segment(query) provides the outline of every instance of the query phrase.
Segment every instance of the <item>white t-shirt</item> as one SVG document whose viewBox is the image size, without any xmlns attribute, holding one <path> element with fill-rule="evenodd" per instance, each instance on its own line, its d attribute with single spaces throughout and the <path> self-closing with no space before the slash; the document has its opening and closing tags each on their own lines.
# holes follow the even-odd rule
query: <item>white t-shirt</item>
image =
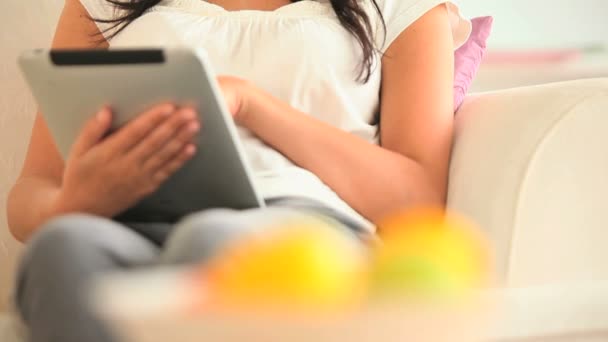
<svg viewBox="0 0 608 342">
<path fill-rule="evenodd" d="M 144 47 L 186 45 L 205 48 L 217 74 L 231 75 L 246 79 L 303 112 L 377 145 L 377 128 L 372 122 L 379 108 L 379 93 L 381 82 L 381 65 L 377 65 L 366 85 L 358 82 L 357 77 L 362 57 L 358 44 L 339 22 L 329 0 L 295 2 L 271 12 L 249 10 L 230 12 L 219 6 L 200 0 L 162 0 L 159 4 L 145 13 L 111 41 L 111 48 L 124 47 Z M 255 174 L 255 182 L 264 197 L 295 196 L 315 199 L 336 210 L 350 216 L 372 230 L 374 226 L 346 203 L 313 173 L 295 165 L 285 156 L 273 149 L 241 127 L 239 131 L 249 161 Z M 449 9 L 455 49 L 464 43 L 470 34 L 471 23 L 461 17 L 455 4 L 444 0 L 377 0 L 387 26 L 386 36 L 381 29 L 376 31 L 376 44 L 383 52 L 412 23 L 439 4 L 446 3 Z M 92 17 L 102 19 L 112 18 L 115 14 L 113 7 L 104 0 L 80 0 Z M 371 1 L 366 0 L 370 16 L 379 28 L 377 12 L 371 7 Z M 108 28 L 107 24 L 99 24 L 100 29 Z"/>
</svg>

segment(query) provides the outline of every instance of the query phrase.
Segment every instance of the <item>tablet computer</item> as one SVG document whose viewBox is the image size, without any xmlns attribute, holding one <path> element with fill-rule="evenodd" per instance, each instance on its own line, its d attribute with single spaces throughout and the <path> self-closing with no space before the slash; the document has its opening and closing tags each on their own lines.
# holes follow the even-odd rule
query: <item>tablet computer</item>
<svg viewBox="0 0 608 342">
<path fill-rule="evenodd" d="M 203 50 L 184 48 L 165 49 L 87 50 L 34 50 L 23 53 L 19 59 L 19 64 L 62 156 L 66 158 L 84 123 L 104 105 L 110 105 L 114 114 L 113 130 L 118 129 L 137 115 L 159 103 L 170 101 L 180 105 L 194 106 L 198 111 L 203 123 L 201 131 L 196 138 L 197 154 L 154 193 L 120 216 L 127 220 L 138 222 L 173 222 L 187 214 L 209 208 L 225 208 L 244 209 L 264 206 L 264 202 L 256 188 L 232 118 L 226 107 L 214 74 Z"/>
</svg>

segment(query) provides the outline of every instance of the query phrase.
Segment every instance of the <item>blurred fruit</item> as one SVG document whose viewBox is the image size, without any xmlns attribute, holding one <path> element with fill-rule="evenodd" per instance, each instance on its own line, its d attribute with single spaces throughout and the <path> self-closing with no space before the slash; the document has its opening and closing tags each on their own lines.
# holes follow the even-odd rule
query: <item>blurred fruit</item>
<svg viewBox="0 0 608 342">
<path fill-rule="evenodd" d="M 205 267 L 205 281 L 211 297 L 211 303 L 226 308 L 251 308 L 255 309 L 274 308 L 293 310 L 331 310 L 345 308 L 359 301 L 365 293 L 367 257 L 361 243 L 352 235 L 324 221 L 313 219 L 292 221 L 279 227 L 271 227 L 264 233 L 235 243 Z"/>
<path fill-rule="evenodd" d="M 419 296 L 460 294 L 484 285 L 489 281 L 491 260 L 489 245 L 475 225 L 458 215 L 439 210 L 428 209 L 395 214 L 378 224 L 384 243 L 377 249 L 372 274 L 372 287 L 375 294 L 384 295 L 404 295 Z"/>
</svg>

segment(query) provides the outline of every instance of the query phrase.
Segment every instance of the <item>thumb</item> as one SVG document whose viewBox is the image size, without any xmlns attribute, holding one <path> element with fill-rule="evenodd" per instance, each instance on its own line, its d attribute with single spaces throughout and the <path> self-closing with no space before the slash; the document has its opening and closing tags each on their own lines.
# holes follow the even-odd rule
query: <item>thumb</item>
<svg viewBox="0 0 608 342">
<path fill-rule="evenodd" d="M 104 107 L 93 117 L 87 121 L 73 145 L 72 150 L 72 155 L 83 155 L 100 141 L 110 129 L 112 120 L 112 113 L 108 107 Z"/>
</svg>

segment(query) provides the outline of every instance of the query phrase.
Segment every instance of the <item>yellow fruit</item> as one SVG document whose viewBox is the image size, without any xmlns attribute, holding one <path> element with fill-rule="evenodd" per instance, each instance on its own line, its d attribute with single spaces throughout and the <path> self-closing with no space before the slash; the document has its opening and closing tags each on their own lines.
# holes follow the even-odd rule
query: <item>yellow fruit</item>
<svg viewBox="0 0 608 342">
<path fill-rule="evenodd" d="M 485 285 L 489 277 L 491 260 L 489 246 L 475 225 L 460 216 L 438 210 L 428 209 L 394 215 L 379 224 L 385 242 L 377 251 L 374 267 L 372 284 L 377 293 L 423 295 L 434 294 L 459 293 Z"/>
<path fill-rule="evenodd" d="M 207 265 L 205 275 L 212 302 L 222 307 L 245 308 L 275 308 L 301 310 L 312 310 L 341 308 L 357 302 L 364 292 L 365 255 L 361 245 L 354 237 L 323 221 L 309 219 L 305 221 L 294 221 L 279 227 L 270 227 L 268 231 L 255 237 L 237 242 Z"/>
</svg>

